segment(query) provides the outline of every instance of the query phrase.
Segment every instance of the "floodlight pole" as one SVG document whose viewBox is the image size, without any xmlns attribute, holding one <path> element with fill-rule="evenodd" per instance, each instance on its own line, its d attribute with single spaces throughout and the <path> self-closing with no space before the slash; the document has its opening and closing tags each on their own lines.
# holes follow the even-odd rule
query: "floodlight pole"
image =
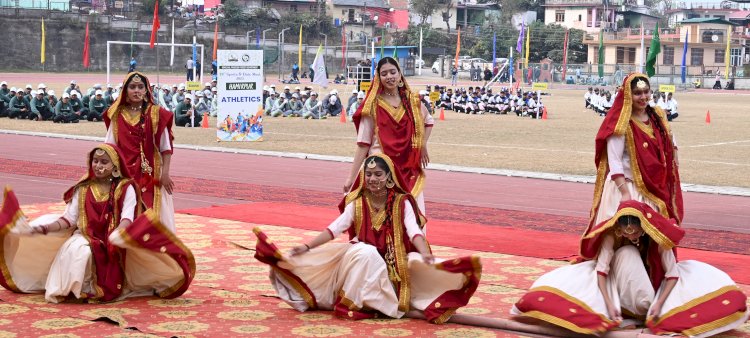
<svg viewBox="0 0 750 338">
<path fill-rule="evenodd" d="M 284 28 L 279 34 L 278 42 L 279 44 L 279 57 L 280 55 L 279 62 L 279 80 L 282 80 L 282 70 L 283 58 L 284 52 L 283 54 L 285 30 L 286 31 L 291 29 L 289 26 L 288 28 Z"/>
</svg>

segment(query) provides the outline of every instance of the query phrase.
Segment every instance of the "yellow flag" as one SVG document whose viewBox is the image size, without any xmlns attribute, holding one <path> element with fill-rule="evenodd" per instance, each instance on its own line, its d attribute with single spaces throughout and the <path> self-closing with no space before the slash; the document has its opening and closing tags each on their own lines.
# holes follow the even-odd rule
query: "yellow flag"
<svg viewBox="0 0 750 338">
<path fill-rule="evenodd" d="M 302 66 L 302 39 L 303 27 L 301 23 L 300 27 L 299 36 L 299 41 L 298 60 L 298 65 L 300 68 L 301 70 Z"/>
<path fill-rule="evenodd" d="M 527 36 L 526 35 L 525 50 L 525 56 L 524 67 L 528 69 L 529 54 L 530 34 L 531 27 L 529 25 L 526 30 Z"/>
<path fill-rule="evenodd" d="M 729 79 L 730 67 L 730 44 L 731 40 L 732 26 L 728 24 L 727 31 L 727 41 L 725 53 L 725 79 Z"/>
<path fill-rule="evenodd" d="M 41 23 L 41 54 L 40 58 L 41 64 L 45 64 L 45 56 L 46 52 L 45 47 L 46 35 L 44 21 L 43 17 L 42 16 Z"/>
</svg>

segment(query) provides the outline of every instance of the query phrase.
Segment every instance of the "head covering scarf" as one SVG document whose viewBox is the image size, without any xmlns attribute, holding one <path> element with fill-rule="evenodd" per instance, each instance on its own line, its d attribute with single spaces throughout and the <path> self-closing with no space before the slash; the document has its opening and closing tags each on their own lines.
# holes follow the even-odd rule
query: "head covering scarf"
<svg viewBox="0 0 750 338">
<path fill-rule="evenodd" d="M 113 173 L 119 172 L 119 180 L 131 180 L 132 177 L 127 167 L 123 162 L 123 157 L 120 149 L 116 145 L 104 143 L 97 146 L 90 151 L 87 158 L 87 173 L 74 185 L 67 190 L 63 195 L 63 199 L 66 203 L 70 203 L 74 195 L 76 189 L 86 184 L 90 181 L 96 178 L 96 176 L 91 165 L 95 152 L 100 149 L 106 152 L 110 158 L 114 166 Z"/>
<path fill-rule="evenodd" d="M 631 120 L 633 100 L 631 86 L 632 81 L 639 76 L 648 79 L 646 75 L 638 73 L 631 73 L 624 80 L 618 92 L 614 103 L 601 125 L 596 138 L 595 162 L 597 166 L 597 176 L 594 200 L 591 211 L 589 228 L 594 226 L 593 222 L 599 207 L 603 186 L 609 171 L 607 153 L 607 140 L 611 135 L 626 136 L 626 150 L 630 155 L 634 183 L 639 192 L 657 205 L 662 216 L 675 219 L 681 223 L 684 213 L 680 180 L 675 155 L 675 151 L 670 129 L 662 109 L 658 107 L 645 107 L 653 127 L 653 133 L 652 137 L 638 131 L 636 124 Z"/>
<path fill-rule="evenodd" d="M 685 234 L 685 230 L 679 226 L 677 221 L 663 216 L 644 203 L 633 200 L 629 200 L 620 203 L 618 210 L 613 217 L 600 223 L 586 232 L 581 240 L 581 255 L 587 259 L 594 259 L 598 253 L 605 235 L 609 230 L 619 226 L 618 219 L 623 216 L 636 216 L 640 221 L 641 226 L 647 237 L 647 241 L 641 241 L 641 245 L 645 246 L 646 254 L 645 258 L 647 269 L 652 285 L 656 291 L 664 279 L 665 269 L 662 264 L 659 247 L 665 250 L 674 250 L 677 258 L 676 248 Z"/>
<path fill-rule="evenodd" d="M 420 164 L 425 130 L 424 123 L 421 112 L 421 103 L 418 93 L 411 90 L 399 64 L 395 59 L 386 56 L 385 60 L 389 60 L 388 64 L 395 64 L 400 74 L 400 85 L 398 91 L 405 110 L 405 117 L 410 122 L 398 131 L 390 131 L 394 134 L 388 140 L 383 137 L 384 130 L 376 117 L 378 108 L 378 98 L 383 90 L 378 69 L 374 75 L 374 80 L 363 102 L 352 117 L 357 131 L 358 131 L 362 118 L 369 116 L 373 118 L 375 130 L 382 134 L 375 136 L 380 138 L 382 151 L 392 157 L 397 166 L 401 168 L 421 168 Z M 416 187 L 412 187 L 407 184 L 403 186 L 409 189 L 412 194 L 418 194 Z M 402 154 L 407 155 L 402 157 L 396 154 Z M 406 134 L 410 137 L 402 137 Z"/>
<path fill-rule="evenodd" d="M 144 84 L 146 93 L 145 93 L 144 97 L 146 104 L 155 105 L 157 104 L 154 99 L 150 82 L 145 74 L 136 71 L 128 73 L 122 83 L 122 87 L 121 91 L 110 107 L 108 108 L 107 113 L 104 117 L 104 121 L 108 129 L 114 116 L 118 111 L 119 107 L 127 103 L 127 88 L 129 84 L 135 76 L 138 76 Z"/>
</svg>

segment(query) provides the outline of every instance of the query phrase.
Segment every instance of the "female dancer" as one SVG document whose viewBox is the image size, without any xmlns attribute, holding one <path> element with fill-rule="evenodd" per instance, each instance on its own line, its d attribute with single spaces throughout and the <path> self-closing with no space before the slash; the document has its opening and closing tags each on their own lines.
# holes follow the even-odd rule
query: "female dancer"
<svg viewBox="0 0 750 338">
<path fill-rule="evenodd" d="M 588 261 L 556 269 L 537 279 L 530 289 L 514 306 L 511 312 L 524 317 L 534 318 L 583 334 L 599 334 L 620 326 L 644 325 L 657 334 L 676 333 L 691 337 L 711 336 L 740 326 L 747 320 L 749 313 L 746 304 L 746 296 L 727 274 L 707 264 L 692 260 L 677 262 L 676 247 L 684 235 L 684 231 L 675 220 L 665 218 L 645 203 L 630 200 L 622 202 L 617 212 L 585 233 L 581 241 L 581 253 Z"/>
<path fill-rule="evenodd" d="M 0 216 L 0 241 L 4 255 L 0 255 L 0 285 L 11 291 L 29 293 L 43 292 L 47 301 L 54 303 L 72 299 L 91 299 L 99 301 L 111 301 L 128 297 L 153 294 L 167 298 L 178 297 L 187 290 L 195 273 L 195 262 L 191 252 L 162 224 L 151 210 L 139 216 L 139 197 L 137 188 L 119 150 L 114 145 L 102 144 L 93 149 L 88 156 L 88 173 L 76 184 L 65 192 L 64 197 L 67 206 L 63 215 L 45 215 L 28 224 L 12 191 L 6 189 Z"/>
<path fill-rule="evenodd" d="M 435 260 L 421 230 L 424 220 L 413 198 L 403 187 L 404 183 L 394 165 L 386 155 L 378 154 L 367 158 L 354 183 L 354 187 L 343 200 L 340 206 L 342 214 L 309 243 L 294 247 L 288 255 L 283 255 L 259 228 L 254 229 L 258 239 L 255 258 L 271 266 L 271 281 L 279 296 L 297 310 L 320 309 L 333 310 L 336 315 L 351 319 L 373 318 L 378 312 L 393 318 L 403 317 L 411 309 L 418 310 L 431 322 L 442 323 L 448 320 L 458 308 L 465 306 L 477 288 L 481 274 L 481 265 L 478 257 L 463 257 L 450 260 Z M 350 242 L 326 243 L 345 232 L 349 235 Z"/>
<path fill-rule="evenodd" d="M 103 117 L 107 131 L 105 142 L 117 145 L 123 152 L 124 164 L 133 175 L 134 179 L 139 187 L 145 209 L 152 209 L 158 216 L 161 222 L 174 232 L 175 228 L 172 194 L 174 184 L 169 174 L 174 138 L 171 130 L 173 123 L 174 115 L 154 102 L 148 78 L 143 73 L 133 72 L 127 75 L 123 83 L 123 90 Z"/>
<path fill-rule="evenodd" d="M 605 220 L 612 217 L 621 201 L 634 200 L 646 203 L 665 217 L 675 219 L 680 225 L 684 213 L 678 166 L 677 147 L 663 111 L 657 107 L 649 107 L 648 102 L 651 90 L 648 78 L 644 74 L 633 73 L 626 77 L 612 107 L 604 120 L 596 137 L 596 153 L 597 177 L 593 202 L 590 216 L 589 229 Z"/>
<path fill-rule="evenodd" d="M 425 176 L 423 169 L 430 161 L 426 145 L 430 136 L 434 120 L 420 100 L 418 93 L 411 91 L 397 61 L 390 57 L 385 57 L 378 62 L 374 81 L 363 103 L 357 110 L 353 117 L 358 136 L 356 150 L 350 174 L 344 186 L 344 192 L 349 192 L 364 159 L 369 155 L 383 153 L 390 157 L 399 173 L 404 180 L 406 191 L 416 198 L 420 211 L 425 215 L 423 192 Z"/>
</svg>

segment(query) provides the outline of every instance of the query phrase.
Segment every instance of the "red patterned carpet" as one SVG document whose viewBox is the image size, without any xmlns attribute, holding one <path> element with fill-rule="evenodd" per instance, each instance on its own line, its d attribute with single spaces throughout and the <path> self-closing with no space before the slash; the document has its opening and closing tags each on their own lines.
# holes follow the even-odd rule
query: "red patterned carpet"
<svg viewBox="0 0 750 338">
<path fill-rule="evenodd" d="M 155 336 L 206 337 L 227 336 L 294 337 L 518 337 L 518 335 L 500 331 L 449 324 L 434 325 L 418 320 L 370 320 L 355 322 L 334 318 L 329 312 L 319 311 L 298 313 L 276 298 L 267 277 L 268 268 L 253 258 L 254 252 L 237 246 L 253 247 L 255 239 L 251 229 L 258 224 L 191 215 L 177 214 L 176 218 L 179 237 L 192 249 L 196 259 L 198 273 L 192 286 L 184 296 L 173 300 L 163 300 L 151 297 L 130 299 L 121 302 L 104 304 L 47 304 L 41 295 L 26 295 L 0 290 L 0 337 L 151 337 Z M 484 269 L 481 284 L 470 304 L 458 312 L 497 318 L 509 318 L 508 309 L 538 276 L 565 263 L 551 260 L 487 252 L 474 252 L 450 247 L 433 245 L 436 257 L 451 257 L 475 253 L 482 258 Z M 311 239 L 318 232 L 274 225 L 259 225 L 282 250 Z M 22 207 L 30 218 L 52 212 L 61 213 L 64 206 L 60 204 L 42 204 Z M 742 328 L 728 333 L 725 337 L 750 337 L 750 324 L 745 324 Z M 746 293 L 750 293 L 750 287 L 742 286 Z"/>
</svg>

